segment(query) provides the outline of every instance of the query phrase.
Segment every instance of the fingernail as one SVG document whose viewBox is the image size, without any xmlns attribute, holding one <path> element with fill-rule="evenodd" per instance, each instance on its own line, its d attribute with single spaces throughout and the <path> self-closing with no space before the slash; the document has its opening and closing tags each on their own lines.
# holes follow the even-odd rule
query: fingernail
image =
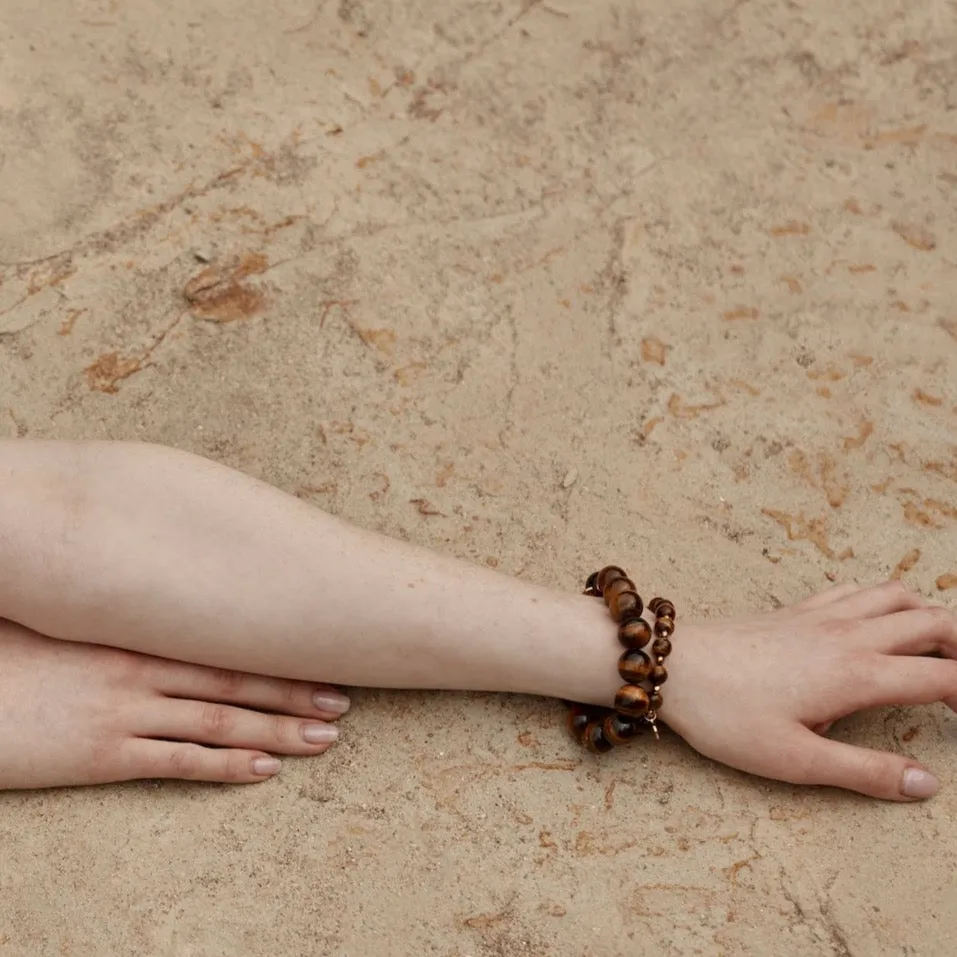
<svg viewBox="0 0 957 957">
<path fill-rule="evenodd" d="M 270 776 L 278 773 L 281 768 L 281 763 L 278 759 L 271 757 L 261 757 L 253 759 L 251 766 L 253 775 Z"/>
<path fill-rule="evenodd" d="M 334 742 L 338 737 L 339 733 L 337 727 L 327 724 L 309 724 L 302 727 L 302 737 L 307 743 L 314 744 L 320 744 Z"/>
<path fill-rule="evenodd" d="M 344 695 L 334 692 L 324 691 L 314 693 L 313 700 L 314 706 L 318 709 L 322 711 L 339 715 L 343 714 L 350 709 L 350 700 Z"/>
<path fill-rule="evenodd" d="M 919 799 L 929 798 L 936 794 L 939 788 L 939 782 L 937 778 L 928 772 L 915 768 L 909 768 L 903 773 L 901 792 L 903 796 Z"/>
</svg>

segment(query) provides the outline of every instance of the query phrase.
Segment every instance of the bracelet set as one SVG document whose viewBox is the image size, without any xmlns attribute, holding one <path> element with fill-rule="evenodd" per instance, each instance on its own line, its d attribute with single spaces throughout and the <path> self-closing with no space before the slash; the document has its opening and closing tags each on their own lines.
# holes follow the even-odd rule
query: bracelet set
<svg viewBox="0 0 957 957">
<path fill-rule="evenodd" d="M 648 611 L 656 618 L 652 627 L 643 616 L 645 607 L 635 585 L 623 570 L 616 566 L 608 566 L 589 576 L 585 584 L 584 594 L 603 598 L 618 629 L 618 639 L 625 650 L 618 660 L 618 672 L 625 683 L 616 693 L 613 709 L 576 705 L 571 706 L 568 722 L 571 733 L 594 754 L 608 753 L 615 745 L 625 744 L 640 734 L 645 726 L 650 726 L 658 738 L 657 719 L 662 703 L 661 687 L 667 679 L 666 660 L 672 649 L 671 639 L 675 626 L 675 607 L 669 600 L 655 597 L 648 604 Z M 650 656 L 643 650 L 652 641 Z"/>
</svg>

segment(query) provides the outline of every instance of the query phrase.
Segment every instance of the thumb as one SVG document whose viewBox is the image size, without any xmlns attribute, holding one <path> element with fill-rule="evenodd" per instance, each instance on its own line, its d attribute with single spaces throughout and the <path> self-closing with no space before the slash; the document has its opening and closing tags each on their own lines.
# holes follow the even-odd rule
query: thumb
<svg viewBox="0 0 957 957">
<path fill-rule="evenodd" d="M 939 781 L 933 774 L 905 756 L 858 747 L 821 737 L 808 730 L 801 737 L 800 748 L 794 748 L 800 756 L 798 778 L 794 783 L 829 786 L 855 791 L 875 798 L 896 801 L 909 801 L 926 799 L 935 795 L 939 788 Z"/>
</svg>

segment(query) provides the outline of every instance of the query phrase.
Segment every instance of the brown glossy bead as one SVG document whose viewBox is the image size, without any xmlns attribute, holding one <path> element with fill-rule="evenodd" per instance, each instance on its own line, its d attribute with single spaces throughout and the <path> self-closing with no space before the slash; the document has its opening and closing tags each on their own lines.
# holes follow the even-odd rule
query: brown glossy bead
<svg viewBox="0 0 957 957">
<path fill-rule="evenodd" d="M 619 626 L 618 637 L 621 644 L 627 648 L 640 649 L 646 646 L 653 636 L 650 625 L 639 617 L 626 620 Z"/>
<path fill-rule="evenodd" d="M 674 620 L 676 616 L 676 612 L 674 604 L 667 600 L 661 599 L 657 603 L 656 607 L 653 612 L 658 618 L 668 618 Z"/>
<path fill-rule="evenodd" d="M 642 722 L 617 714 L 606 716 L 602 725 L 605 738 L 616 745 L 626 744 L 642 732 Z"/>
<path fill-rule="evenodd" d="M 593 753 L 598 754 L 603 754 L 612 750 L 614 746 L 612 742 L 607 739 L 604 734 L 603 728 L 601 723 L 594 722 L 587 725 L 582 739 L 586 748 Z"/>
<path fill-rule="evenodd" d="M 659 686 L 665 683 L 668 677 L 668 672 L 664 665 L 655 664 L 652 669 L 651 674 L 649 679 L 653 686 Z"/>
<path fill-rule="evenodd" d="M 579 706 L 572 706 L 569 711 L 567 722 L 568 728 L 573 737 L 581 741 L 585 730 L 591 719 L 591 715 L 589 711 Z"/>
<path fill-rule="evenodd" d="M 658 609 L 665 599 L 659 596 L 656 596 L 649 601 L 647 606 L 649 610 L 652 614 L 657 614 Z"/>
<path fill-rule="evenodd" d="M 598 580 L 599 572 L 596 571 L 589 575 L 585 582 L 584 593 L 591 595 L 600 595 L 598 587 Z"/>
<path fill-rule="evenodd" d="M 629 650 L 620 656 L 618 664 L 618 671 L 623 680 L 637 684 L 648 680 L 652 670 L 652 663 L 647 654 L 639 650 Z"/>
<path fill-rule="evenodd" d="M 651 710 L 659 711 L 663 704 L 663 699 L 660 692 L 653 692 L 650 696 L 650 704 Z"/>
<path fill-rule="evenodd" d="M 616 694 L 614 705 L 618 712 L 629 717 L 643 717 L 648 711 L 650 707 L 649 695 L 642 687 L 629 684 L 621 687 Z"/>
<path fill-rule="evenodd" d="M 654 630 L 656 637 L 661 638 L 670 638 L 676 628 L 673 620 L 668 618 L 658 618 L 655 623 Z"/>
<path fill-rule="evenodd" d="M 672 650 L 672 642 L 667 638 L 657 637 L 652 646 L 652 653 L 655 658 L 667 658 L 670 654 Z"/>
<path fill-rule="evenodd" d="M 609 609 L 612 617 L 615 622 L 619 623 L 626 619 L 632 619 L 642 611 L 642 604 L 640 596 L 634 591 L 621 591 L 610 605 Z"/>
<path fill-rule="evenodd" d="M 625 571 L 617 566 L 610 565 L 604 567 L 598 572 L 597 579 L 598 590 L 603 593 L 614 579 L 627 578 Z"/>
<path fill-rule="evenodd" d="M 619 624 L 623 624 L 630 621 L 642 618 L 644 610 L 642 601 L 639 594 L 639 608 L 632 612 L 626 612 L 623 616 L 622 620 Z"/>
<path fill-rule="evenodd" d="M 604 588 L 602 594 L 607 604 L 611 606 L 619 595 L 624 592 L 633 592 L 637 594 L 636 588 L 633 582 L 626 577 L 620 577 L 613 580 Z"/>
</svg>

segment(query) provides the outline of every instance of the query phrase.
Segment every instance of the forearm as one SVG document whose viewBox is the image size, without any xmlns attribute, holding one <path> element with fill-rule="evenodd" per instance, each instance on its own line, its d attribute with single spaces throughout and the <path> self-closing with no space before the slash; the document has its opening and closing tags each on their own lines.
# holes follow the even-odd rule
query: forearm
<svg viewBox="0 0 957 957">
<path fill-rule="evenodd" d="M 276 675 L 364 686 L 518 691 L 609 703 L 617 686 L 614 628 L 600 602 L 539 588 L 353 527 L 267 485 L 203 459 L 155 446 L 114 443 L 51 443 L 15 441 L 0 445 L 0 541 L 5 569 L 0 587 L 0 614 L 53 637 L 112 645 L 162 656 Z"/>
<path fill-rule="evenodd" d="M 56 638 L 109 645 L 165 657 L 263 674 L 353 685 L 528 692 L 610 705 L 618 686 L 616 629 L 602 602 L 530 585 L 356 529 L 250 478 L 195 457 L 148 445 L 0 442 L 0 615 Z M 933 652 L 957 660 L 957 617 L 892 582 L 869 590 L 845 586 L 771 613 L 730 622 L 689 623 L 682 615 L 659 717 L 700 752 L 744 771 L 798 783 L 830 784 L 893 800 L 920 799 L 935 793 L 938 781 L 909 757 L 857 748 L 814 734 L 856 710 L 887 705 L 957 702 L 955 661 L 923 658 Z M 148 775 L 158 766 L 153 759 L 132 772 L 125 756 L 121 774 Z M 250 780 L 251 766 L 244 751 L 241 774 L 210 779 Z M 164 739 L 190 732 L 181 725 L 161 735 Z M 7 686 L 18 689 L 26 671 Z M 174 756 L 159 759 L 167 771 Z"/>
</svg>

